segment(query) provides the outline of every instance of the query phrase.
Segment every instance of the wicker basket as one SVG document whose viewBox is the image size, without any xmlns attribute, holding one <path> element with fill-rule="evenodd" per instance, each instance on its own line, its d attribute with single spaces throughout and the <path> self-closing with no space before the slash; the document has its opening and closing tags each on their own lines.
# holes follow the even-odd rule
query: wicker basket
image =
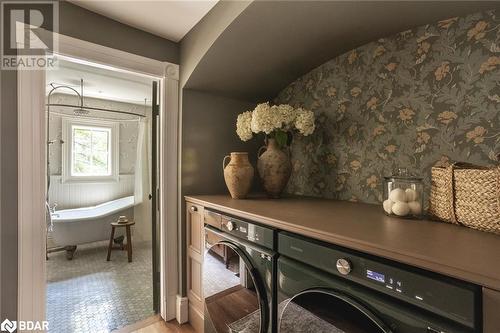
<svg viewBox="0 0 500 333">
<path fill-rule="evenodd" d="M 432 174 L 431 189 L 429 207 L 429 213 L 437 219 L 451 223 L 457 224 L 484 231 L 500 234 L 500 166 L 491 168 L 482 167 L 466 163 L 456 163 L 448 167 L 432 167 Z"/>
</svg>

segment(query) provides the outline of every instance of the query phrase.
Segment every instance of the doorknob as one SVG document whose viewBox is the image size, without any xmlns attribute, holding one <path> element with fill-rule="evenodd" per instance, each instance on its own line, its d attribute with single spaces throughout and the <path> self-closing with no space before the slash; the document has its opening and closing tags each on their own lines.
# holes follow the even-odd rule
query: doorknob
<svg viewBox="0 0 500 333">
<path fill-rule="evenodd" d="M 196 212 L 197 211 L 197 207 L 195 206 L 191 206 L 190 209 L 192 212 Z"/>
<path fill-rule="evenodd" d="M 148 196 L 149 200 L 153 199 L 152 198 L 152 195 L 150 193 Z"/>
</svg>

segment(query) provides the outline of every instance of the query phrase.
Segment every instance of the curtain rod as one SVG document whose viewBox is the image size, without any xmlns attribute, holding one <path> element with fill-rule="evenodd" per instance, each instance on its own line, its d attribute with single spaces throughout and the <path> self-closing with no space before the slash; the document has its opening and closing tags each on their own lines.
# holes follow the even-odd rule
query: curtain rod
<svg viewBox="0 0 500 333">
<path fill-rule="evenodd" d="M 81 108 L 96 111 L 101 111 L 119 113 L 124 114 L 141 117 L 146 117 L 146 115 L 139 114 L 131 112 L 116 110 L 101 108 L 92 107 L 84 106 L 83 107 L 67 104 L 61 104 L 54 103 L 50 104 L 46 104 L 46 106 L 53 106 L 66 107 Z"/>
<path fill-rule="evenodd" d="M 124 118 L 115 118 L 97 115 L 77 115 L 66 113 L 62 111 L 52 111 L 51 114 L 60 117 L 64 117 L 74 119 L 89 119 L 93 120 L 95 119 L 108 121 L 121 122 L 119 123 L 126 122 L 138 122 L 143 120 L 143 119 L 147 120 L 147 118 L 140 117 L 128 118 L 130 119 Z"/>
</svg>

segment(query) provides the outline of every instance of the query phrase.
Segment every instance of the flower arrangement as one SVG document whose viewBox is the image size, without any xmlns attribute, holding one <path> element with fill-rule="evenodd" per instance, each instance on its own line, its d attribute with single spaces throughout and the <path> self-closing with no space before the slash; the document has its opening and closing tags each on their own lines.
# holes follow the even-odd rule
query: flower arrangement
<svg viewBox="0 0 500 333">
<path fill-rule="evenodd" d="M 294 108 L 287 104 L 271 105 L 267 102 L 257 105 L 253 111 L 244 112 L 238 116 L 236 126 L 236 132 L 242 141 L 247 141 L 251 139 L 254 133 L 263 133 L 270 138 L 274 138 L 280 147 L 286 146 L 288 142 L 288 133 L 292 133 L 295 131 L 304 136 L 307 136 L 313 133 L 315 129 L 315 117 L 312 111 L 301 108 Z"/>
</svg>

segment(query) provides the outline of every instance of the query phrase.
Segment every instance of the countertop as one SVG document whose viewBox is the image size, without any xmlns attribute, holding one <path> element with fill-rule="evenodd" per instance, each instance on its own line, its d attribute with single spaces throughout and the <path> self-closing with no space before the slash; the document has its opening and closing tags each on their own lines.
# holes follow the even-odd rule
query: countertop
<svg viewBox="0 0 500 333">
<path fill-rule="evenodd" d="M 198 196 L 186 196 L 187 201 L 194 203 L 239 217 L 305 236 L 383 257 L 457 278 L 500 291 L 500 236 L 446 223 L 427 220 L 410 220 L 386 216 L 379 205 L 375 205 L 323 199 L 300 197 L 272 199 L 258 197 L 242 200 L 231 199 L 228 195 L 200 195 Z"/>
</svg>

